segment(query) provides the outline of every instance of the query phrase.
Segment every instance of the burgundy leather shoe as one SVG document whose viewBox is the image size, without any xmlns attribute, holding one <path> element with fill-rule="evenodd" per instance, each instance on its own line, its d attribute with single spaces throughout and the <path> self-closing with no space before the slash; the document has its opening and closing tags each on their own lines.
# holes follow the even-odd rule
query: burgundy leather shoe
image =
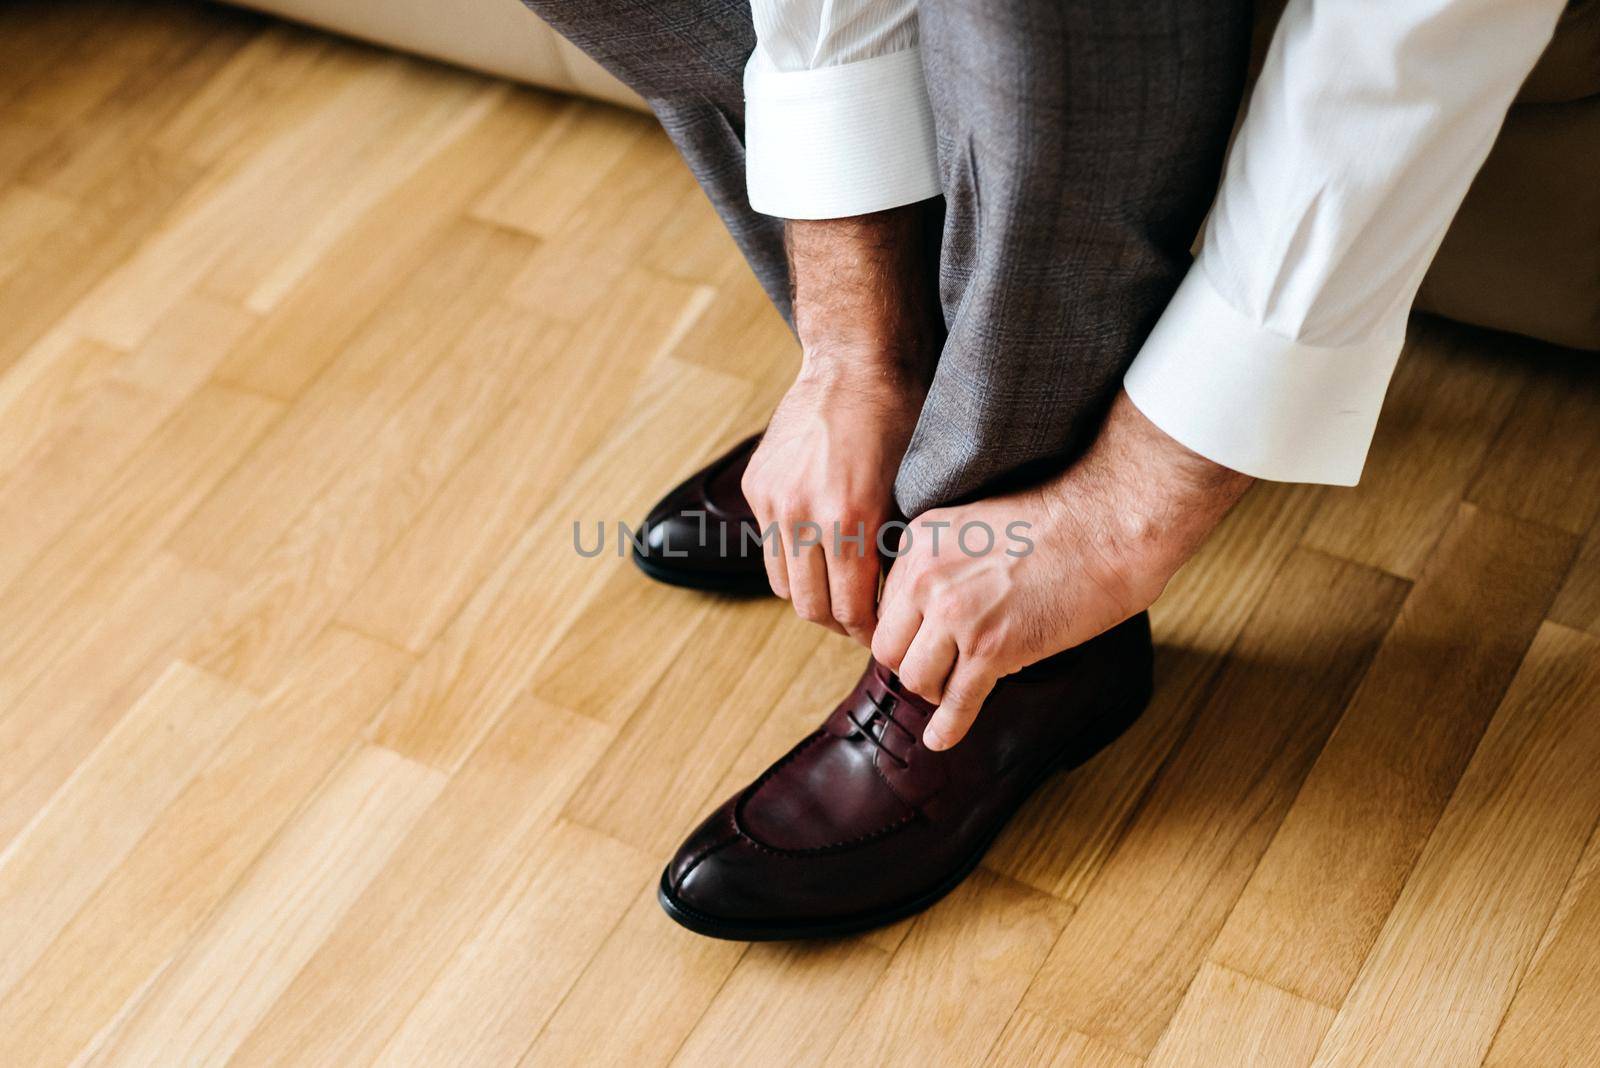
<svg viewBox="0 0 1600 1068">
<path fill-rule="evenodd" d="M 893 675 L 873 660 L 854 689 L 815 731 L 704 821 L 688 838 L 663 873 L 657 897 L 670 917 L 699 934 L 738 940 L 770 940 L 841 935 L 880 926 L 922 910 L 951 890 L 974 868 L 1008 819 L 1051 773 L 1082 764 L 1118 737 L 1142 712 L 1151 690 L 1152 649 L 1147 615 L 1141 614 L 1091 641 L 1004 679 L 997 685 L 967 737 L 951 750 L 930 752 L 920 740 L 934 707 L 901 687 Z"/>
<path fill-rule="evenodd" d="M 717 592 L 743 594 L 770 594 L 756 521 L 739 487 L 745 468 L 761 437 L 755 434 L 677 486 L 651 510 L 632 549 L 634 562 L 647 576 L 669 584 Z"/>
</svg>

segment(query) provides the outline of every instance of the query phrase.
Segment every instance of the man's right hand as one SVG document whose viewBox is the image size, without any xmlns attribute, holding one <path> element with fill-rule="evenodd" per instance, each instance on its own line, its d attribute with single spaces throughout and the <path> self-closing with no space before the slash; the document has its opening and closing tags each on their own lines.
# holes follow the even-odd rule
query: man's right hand
<svg viewBox="0 0 1600 1068">
<path fill-rule="evenodd" d="M 823 360 L 811 358 L 778 406 L 743 478 L 742 487 L 762 530 L 776 524 L 778 543 L 762 547 L 769 581 L 776 595 L 790 599 L 798 615 L 850 636 L 870 649 L 876 621 L 876 601 L 880 566 L 876 538 L 883 524 L 893 517 L 893 483 L 920 410 L 926 385 L 884 368 L 868 353 L 833 353 Z"/>
<path fill-rule="evenodd" d="M 930 239 L 938 219 L 937 202 L 923 202 L 856 217 L 822 220 L 790 220 L 785 228 L 793 301 L 793 322 L 804 353 L 801 373 L 780 403 L 743 477 L 742 488 L 763 531 L 776 523 L 781 543 L 762 547 L 773 592 L 791 600 L 798 614 L 870 646 L 875 625 L 879 558 L 876 540 L 881 525 L 894 516 L 893 483 L 922 407 L 943 329 L 934 279 L 936 260 Z"/>
</svg>

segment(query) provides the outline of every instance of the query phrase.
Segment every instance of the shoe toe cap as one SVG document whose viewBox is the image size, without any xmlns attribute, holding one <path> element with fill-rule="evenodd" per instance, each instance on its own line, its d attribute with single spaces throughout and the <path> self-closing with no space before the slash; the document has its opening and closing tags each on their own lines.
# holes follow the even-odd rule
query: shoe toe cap
<svg viewBox="0 0 1600 1068">
<path fill-rule="evenodd" d="M 744 920 L 778 918 L 788 911 L 781 898 L 782 882 L 770 868 L 773 857 L 742 833 L 735 822 L 736 798 L 724 804 L 698 827 L 678 850 L 666 869 L 665 882 L 675 904 L 711 919 L 733 922 Z"/>
</svg>

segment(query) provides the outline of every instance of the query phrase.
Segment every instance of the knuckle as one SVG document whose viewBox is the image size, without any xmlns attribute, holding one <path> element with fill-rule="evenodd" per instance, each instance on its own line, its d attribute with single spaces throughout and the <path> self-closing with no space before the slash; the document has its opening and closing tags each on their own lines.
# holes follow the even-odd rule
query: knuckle
<svg viewBox="0 0 1600 1068">
<path fill-rule="evenodd" d="M 945 695 L 946 703 L 974 712 L 982 699 L 983 689 L 976 679 L 969 679 L 954 680 L 947 689 Z"/>
<path fill-rule="evenodd" d="M 972 660 L 976 667 L 988 668 L 997 660 L 1005 645 L 1003 636 L 992 628 L 980 628 L 975 630 L 963 644 L 963 655 Z"/>
<path fill-rule="evenodd" d="M 851 629 L 865 628 L 871 621 L 870 614 L 857 607 L 849 606 L 837 608 L 834 612 L 833 618 L 844 627 Z"/>
<path fill-rule="evenodd" d="M 906 571 L 907 589 L 916 602 L 923 605 L 930 604 L 938 589 L 937 578 L 927 568 L 920 566 L 920 561 L 913 558 L 908 558 L 896 566 L 907 564 Z"/>
<path fill-rule="evenodd" d="M 777 492 L 773 498 L 773 505 L 778 513 L 788 519 L 805 519 L 809 508 L 805 495 L 793 489 L 785 489 Z"/>
<path fill-rule="evenodd" d="M 880 631 L 874 638 L 871 645 L 872 656 L 880 663 L 894 671 L 899 670 L 901 658 L 897 651 L 891 648 L 886 637 Z"/>
<path fill-rule="evenodd" d="M 974 603 L 971 595 L 957 588 L 946 586 L 939 589 L 934 595 L 932 604 L 935 614 L 946 620 L 958 623 L 971 619 Z"/>
</svg>

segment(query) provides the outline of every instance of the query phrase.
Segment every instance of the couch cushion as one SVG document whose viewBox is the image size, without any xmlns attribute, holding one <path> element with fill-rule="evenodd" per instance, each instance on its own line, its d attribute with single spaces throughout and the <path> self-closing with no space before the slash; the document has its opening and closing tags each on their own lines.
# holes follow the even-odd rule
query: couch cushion
<svg viewBox="0 0 1600 1068">
<path fill-rule="evenodd" d="M 1600 0 L 1573 0 L 1564 12 L 1552 41 L 1519 93 L 1518 101 L 1524 103 L 1548 103 L 1572 101 L 1600 95 Z"/>
<path fill-rule="evenodd" d="M 1593 161 L 1600 160 L 1600 97 L 1572 103 L 1513 106 L 1495 147 L 1474 182 L 1422 286 L 1416 306 L 1459 320 L 1532 336 L 1577 348 L 1600 349 L 1600 186 Z"/>
<path fill-rule="evenodd" d="M 407 51 L 513 79 L 643 109 L 639 98 L 530 12 L 517 0 L 237 0 L 241 5 Z"/>
</svg>

